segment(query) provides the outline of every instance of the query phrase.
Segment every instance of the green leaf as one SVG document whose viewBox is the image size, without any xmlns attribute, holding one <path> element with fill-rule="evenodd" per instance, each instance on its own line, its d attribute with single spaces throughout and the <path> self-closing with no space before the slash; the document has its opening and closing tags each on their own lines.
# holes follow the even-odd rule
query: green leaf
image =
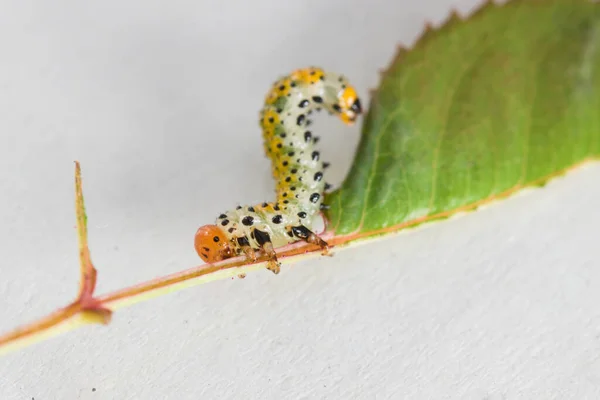
<svg viewBox="0 0 600 400">
<path fill-rule="evenodd" d="M 450 215 L 459 210 L 468 209 L 528 186 L 542 184 L 550 178 L 583 161 L 600 157 L 600 4 L 585 0 L 512 1 L 502 6 L 488 3 L 464 21 L 455 14 L 438 30 L 428 29 L 409 52 L 401 48 L 373 96 L 363 127 L 362 136 L 352 168 L 340 189 L 330 194 L 327 201 L 331 206 L 327 216 L 336 235 L 366 236 L 396 230 L 403 226 Z"/>
</svg>

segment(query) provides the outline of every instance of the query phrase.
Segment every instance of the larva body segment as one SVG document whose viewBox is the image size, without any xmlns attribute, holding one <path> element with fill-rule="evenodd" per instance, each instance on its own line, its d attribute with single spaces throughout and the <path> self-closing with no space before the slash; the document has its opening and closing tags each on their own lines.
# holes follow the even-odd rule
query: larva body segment
<svg viewBox="0 0 600 400">
<path fill-rule="evenodd" d="M 330 114 L 337 115 L 345 124 L 352 124 L 362 112 L 361 105 L 355 90 L 348 82 L 344 76 L 312 67 L 297 70 L 275 82 L 265 99 L 265 105 L 260 113 L 260 125 L 263 131 L 264 150 L 272 162 L 272 173 L 276 181 L 276 201 L 252 206 L 240 206 L 219 216 L 215 225 L 202 226 L 196 233 L 195 248 L 202 259 L 208 263 L 242 254 L 256 260 L 256 250 L 263 250 L 270 260 L 268 268 L 277 273 L 280 267 L 273 249 L 300 240 L 319 245 L 326 250 L 327 244 L 312 232 L 314 221 L 323 206 L 322 201 L 327 185 L 324 179 L 325 164 L 315 146 L 318 139 L 311 132 L 309 116 L 315 110 L 326 109 Z"/>
</svg>

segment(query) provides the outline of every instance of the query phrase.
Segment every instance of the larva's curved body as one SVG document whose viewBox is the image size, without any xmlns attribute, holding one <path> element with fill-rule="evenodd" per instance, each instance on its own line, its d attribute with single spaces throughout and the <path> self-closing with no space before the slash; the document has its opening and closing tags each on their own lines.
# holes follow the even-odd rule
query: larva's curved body
<svg viewBox="0 0 600 400">
<path fill-rule="evenodd" d="M 213 262 L 245 253 L 250 259 L 256 259 L 255 250 L 263 250 L 270 260 L 268 268 L 277 273 L 280 269 L 273 249 L 300 240 L 317 244 L 326 251 L 328 245 L 312 232 L 313 224 L 323 206 L 322 201 L 327 185 L 323 178 L 323 171 L 326 166 L 315 147 L 317 140 L 309 128 L 310 122 L 308 118 L 312 111 L 324 108 L 332 114 L 338 115 L 346 124 L 351 124 L 362 111 L 360 103 L 355 90 L 342 75 L 324 71 L 318 68 L 311 67 L 297 70 L 275 82 L 271 91 L 267 94 L 264 107 L 260 114 L 260 123 L 263 133 L 265 152 L 272 161 L 272 173 L 277 182 L 275 202 L 237 208 L 219 215 L 215 225 L 202 226 L 196 234 L 195 249 L 204 261 Z"/>
</svg>

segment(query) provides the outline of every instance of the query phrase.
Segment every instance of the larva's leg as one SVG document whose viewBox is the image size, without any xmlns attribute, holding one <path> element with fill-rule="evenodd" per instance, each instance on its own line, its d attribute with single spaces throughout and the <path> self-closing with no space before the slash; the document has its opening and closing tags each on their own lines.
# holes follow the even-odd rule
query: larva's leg
<svg viewBox="0 0 600 400">
<path fill-rule="evenodd" d="M 247 237 L 243 236 L 238 238 L 237 239 L 238 244 L 248 259 L 252 261 L 252 262 L 256 262 L 257 258 L 255 251 L 251 247 Z"/>
<path fill-rule="evenodd" d="M 329 255 L 329 247 L 328 243 L 323 240 L 309 229 L 302 225 L 291 227 L 292 234 L 297 238 L 305 241 L 308 243 L 318 245 L 322 250 L 323 255 Z"/>
<path fill-rule="evenodd" d="M 276 254 L 274 250 L 272 242 L 268 242 L 262 247 L 265 252 L 268 258 L 267 268 L 275 274 L 278 274 L 280 271 L 280 265 L 281 265 L 277 259 Z"/>
<path fill-rule="evenodd" d="M 269 235 L 267 232 L 264 232 L 254 228 L 253 233 L 254 233 L 254 237 L 257 242 L 264 251 L 268 259 L 267 268 L 274 273 L 277 274 L 280 272 L 280 264 L 277 259 L 276 253 L 275 251 Z"/>
</svg>

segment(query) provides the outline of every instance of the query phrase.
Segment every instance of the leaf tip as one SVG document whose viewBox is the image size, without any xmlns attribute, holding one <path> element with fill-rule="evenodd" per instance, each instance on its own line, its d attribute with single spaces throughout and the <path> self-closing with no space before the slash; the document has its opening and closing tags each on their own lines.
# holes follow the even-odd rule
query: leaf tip
<svg viewBox="0 0 600 400">
<path fill-rule="evenodd" d="M 499 4 L 496 3 L 495 0 L 484 0 L 479 7 L 475 8 L 473 12 L 470 14 L 469 18 L 477 17 L 479 15 L 485 12 L 490 8 L 497 7 Z"/>
<path fill-rule="evenodd" d="M 462 16 L 460 14 L 457 9 L 451 9 L 450 13 L 446 21 L 445 21 L 444 25 L 449 23 L 458 22 L 462 20 Z"/>
<path fill-rule="evenodd" d="M 435 31 L 435 29 L 431 21 L 426 21 L 423 28 L 423 31 L 420 37 L 418 38 L 417 43 L 427 40 Z"/>
</svg>

